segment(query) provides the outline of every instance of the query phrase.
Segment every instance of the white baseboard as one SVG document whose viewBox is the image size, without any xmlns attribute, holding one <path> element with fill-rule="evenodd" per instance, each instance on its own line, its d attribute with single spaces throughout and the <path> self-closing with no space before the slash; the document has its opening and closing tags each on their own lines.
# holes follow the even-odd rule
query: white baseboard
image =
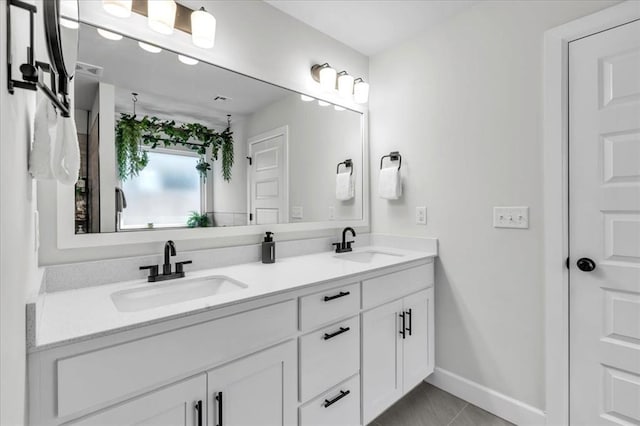
<svg viewBox="0 0 640 426">
<path fill-rule="evenodd" d="M 546 416 L 543 411 L 513 398 L 462 377 L 443 369 L 436 367 L 434 372 L 426 381 L 431 384 L 466 401 L 515 424 L 523 426 L 546 425 Z"/>
</svg>

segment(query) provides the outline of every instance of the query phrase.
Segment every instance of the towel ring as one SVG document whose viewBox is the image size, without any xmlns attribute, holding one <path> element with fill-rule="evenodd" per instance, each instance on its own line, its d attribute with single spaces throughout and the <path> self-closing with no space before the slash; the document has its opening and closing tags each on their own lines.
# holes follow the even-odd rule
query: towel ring
<svg viewBox="0 0 640 426">
<path fill-rule="evenodd" d="M 392 161 L 399 161 L 398 168 L 398 170 L 400 170 L 402 161 L 402 158 L 399 152 L 400 151 L 393 151 L 388 154 L 381 157 L 380 162 L 380 169 L 382 169 L 383 163 L 384 158 L 389 158 L 391 162 Z"/>
<path fill-rule="evenodd" d="M 346 159 L 346 160 L 337 164 L 336 173 L 337 175 L 339 172 L 340 165 L 344 165 L 346 169 L 347 168 L 350 168 L 350 175 L 353 175 L 353 163 L 351 159 Z"/>
</svg>

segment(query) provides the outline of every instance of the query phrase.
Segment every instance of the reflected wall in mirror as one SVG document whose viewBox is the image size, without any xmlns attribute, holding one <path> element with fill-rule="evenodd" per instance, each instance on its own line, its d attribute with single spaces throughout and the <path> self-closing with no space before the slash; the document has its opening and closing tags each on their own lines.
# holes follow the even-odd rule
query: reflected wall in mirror
<svg viewBox="0 0 640 426">
<path fill-rule="evenodd" d="M 81 24 L 78 62 L 73 90 L 75 115 L 81 149 L 81 178 L 76 186 L 75 213 L 75 233 L 91 233 L 208 226 L 237 226 L 300 222 L 363 220 L 363 121 L 361 113 L 324 103 L 292 91 L 202 62 L 190 65 L 176 53 L 120 36 L 103 37 L 93 26 Z M 351 168 L 343 163 L 351 159 Z"/>
</svg>

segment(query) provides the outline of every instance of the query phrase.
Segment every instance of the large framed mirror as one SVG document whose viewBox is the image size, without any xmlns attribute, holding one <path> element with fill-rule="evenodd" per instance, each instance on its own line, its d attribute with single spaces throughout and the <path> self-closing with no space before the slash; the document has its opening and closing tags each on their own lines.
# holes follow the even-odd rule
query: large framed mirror
<svg viewBox="0 0 640 426">
<path fill-rule="evenodd" d="M 92 245 L 90 236 L 111 236 L 100 240 L 128 242 L 152 241 L 169 236 L 188 239 L 219 235 L 244 235 L 261 232 L 265 229 L 298 230 L 361 225 L 367 221 L 367 182 L 365 118 L 361 112 L 330 104 L 290 90 L 178 54 L 174 52 L 86 24 L 80 23 L 78 61 L 73 82 L 73 107 L 81 150 L 81 177 L 73 192 L 58 189 L 58 224 L 68 233 L 70 224 L 77 239 L 62 238 L 64 247 Z"/>
</svg>

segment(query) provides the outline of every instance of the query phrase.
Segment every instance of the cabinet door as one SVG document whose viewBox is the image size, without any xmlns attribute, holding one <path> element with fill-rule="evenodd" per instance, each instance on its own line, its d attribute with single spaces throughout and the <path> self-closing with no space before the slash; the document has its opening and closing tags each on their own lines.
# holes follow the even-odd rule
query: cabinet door
<svg viewBox="0 0 640 426">
<path fill-rule="evenodd" d="M 404 298 L 404 305 L 406 333 L 403 342 L 403 393 L 406 393 L 426 378 L 433 370 L 433 346 L 434 342 L 433 321 L 433 287 Z"/>
<path fill-rule="evenodd" d="M 150 393 L 123 403 L 72 423 L 74 425 L 92 426 L 131 425 L 176 426 L 191 426 L 199 424 L 200 415 L 204 416 L 206 393 L 206 378 L 203 374 L 179 383 L 165 387 Z M 202 413 L 197 413 L 199 408 Z"/>
<path fill-rule="evenodd" d="M 243 358 L 213 370 L 207 372 L 208 396 L 208 424 L 214 426 L 253 426 L 257 425 L 272 426 L 294 425 L 297 420 L 296 410 L 297 406 L 297 347 L 294 340 Z"/>
<path fill-rule="evenodd" d="M 402 377 L 401 373 L 402 361 L 402 337 L 399 333 L 401 322 L 399 316 L 403 308 L 402 299 L 381 306 L 362 314 L 362 373 L 363 421 L 366 425 L 402 396 Z"/>
</svg>

